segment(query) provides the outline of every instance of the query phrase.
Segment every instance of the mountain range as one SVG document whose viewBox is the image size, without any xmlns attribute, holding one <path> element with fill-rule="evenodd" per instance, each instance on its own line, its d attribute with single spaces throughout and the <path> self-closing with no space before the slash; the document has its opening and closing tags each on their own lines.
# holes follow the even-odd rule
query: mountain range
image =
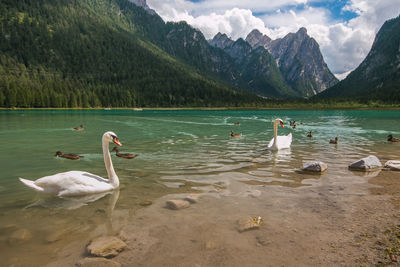
<svg viewBox="0 0 400 267">
<path fill-rule="evenodd" d="M 247 61 L 251 58 L 257 57 L 255 54 L 273 55 L 268 59 L 260 60 L 255 64 L 251 65 L 253 76 L 247 80 L 254 81 L 264 80 L 264 83 L 250 84 L 258 92 L 265 90 L 261 94 L 267 95 L 284 96 L 311 97 L 321 92 L 334 85 L 338 82 L 337 78 L 333 75 L 325 63 L 318 44 L 313 38 L 309 37 L 305 28 L 300 28 L 297 33 L 289 33 L 283 38 L 273 40 L 256 29 L 249 33 L 245 40 L 241 38 L 234 42 L 224 34 L 218 33 L 210 42 L 211 45 L 221 48 L 232 56 L 239 65 L 243 67 L 242 72 L 248 71 Z"/>
<path fill-rule="evenodd" d="M 320 93 L 328 97 L 337 90 L 347 93 L 347 82 L 338 82 L 324 61 L 317 42 L 307 34 L 306 28 L 302 28 L 279 39 L 274 40 L 254 29 L 245 39 L 232 40 L 224 34 L 219 33 L 211 40 L 207 40 L 201 32 L 184 22 L 164 22 L 155 11 L 149 8 L 145 0 L 61 0 L 19 1 L 5 0 L 0 3 L 1 14 L 0 23 L 0 107 L 86 107 L 109 106 L 121 107 L 142 106 L 241 106 L 254 107 L 266 105 L 265 99 L 308 98 Z M 392 48 L 376 44 L 396 39 L 383 32 L 373 45 L 377 47 L 371 56 Z M 377 84 L 376 89 L 392 86 L 388 80 Z M 390 22 L 390 30 L 396 28 L 396 23 Z M 391 77 L 395 79 L 398 74 L 394 73 Z M 371 62 L 363 64 L 368 68 Z M 352 74 L 347 78 L 358 75 Z"/>
</svg>

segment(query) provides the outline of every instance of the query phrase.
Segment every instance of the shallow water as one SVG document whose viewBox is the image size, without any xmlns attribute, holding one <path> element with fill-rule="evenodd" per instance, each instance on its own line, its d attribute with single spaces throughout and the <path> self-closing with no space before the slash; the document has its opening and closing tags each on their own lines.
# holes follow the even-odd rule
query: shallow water
<svg viewBox="0 0 400 267">
<path fill-rule="evenodd" d="M 377 155 L 382 161 L 400 158 L 400 144 L 388 143 L 385 138 L 389 134 L 400 137 L 400 111 L 294 111 L 288 110 L 266 111 L 150 111 L 112 110 L 108 111 L 0 111 L 0 254 L 7 264 L 28 265 L 34 254 L 35 265 L 42 265 L 63 256 L 62 252 L 66 247 L 73 246 L 84 240 L 111 230 L 109 221 L 111 209 L 121 215 L 112 224 L 124 225 L 136 219 L 135 211 L 146 208 L 144 201 L 155 201 L 165 195 L 190 192 L 225 191 L 226 195 L 245 194 L 247 186 L 281 186 L 295 188 L 313 186 L 313 177 L 296 172 L 304 161 L 319 160 L 328 163 L 330 176 L 348 176 L 347 164 L 370 154 Z M 89 198 L 62 199 L 40 195 L 25 187 L 18 181 L 18 177 L 34 180 L 43 176 L 71 170 L 83 170 L 106 177 L 101 147 L 101 137 L 104 131 L 115 131 L 123 145 L 121 152 L 140 154 L 136 159 L 128 160 L 112 156 L 115 169 L 120 179 L 121 187 L 118 193 L 93 196 Z M 290 150 L 275 152 L 265 150 L 273 134 L 272 121 L 278 117 L 285 121 L 285 128 L 279 128 L 279 135 L 293 134 L 293 142 Z M 83 159 L 75 161 L 53 157 L 58 149 L 64 153 L 76 153 L 82 155 Z M 289 120 L 304 123 L 295 129 L 289 128 Z M 27 236 L 22 241 L 15 237 L 22 228 Z M 230 138 L 230 130 L 244 134 L 239 138 Z M 338 145 L 329 144 L 329 140 L 337 136 L 340 140 Z M 76 131 L 71 128 L 84 124 L 84 131 Z M 309 131 L 313 132 L 313 138 L 305 137 Z M 235 182 L 235 191 L 228 186 Z M 243 193 L 236 185 L 243 184 Z M 234 126 L 234 122 L 240 122 L 240 126 Z"/>
</svg>

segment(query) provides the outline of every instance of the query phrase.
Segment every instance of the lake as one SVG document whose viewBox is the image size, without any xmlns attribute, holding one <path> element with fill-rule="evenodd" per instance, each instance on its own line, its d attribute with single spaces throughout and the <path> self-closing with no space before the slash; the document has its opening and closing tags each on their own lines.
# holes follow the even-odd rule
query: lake
<svg viewBox="0 0 400 267">
<path fill-rule="evenodd" d="M 162 230 L 155 231 L 162 224 L 172 228 L 171 213 L 190 225 L 203 220 L 204 225 L 210 223 L 218 228 L 240 216 L 266 214 L 272 218 L 281 213 L 282 205 L 293 204 L 309 192 L 321 193 L 320 186 L 331 186 L 338 190 L 356 192 L 368 195 L 368 180 L 349 171 L 347 167 L 349 163 L 369 155 L 377 155 L 383 164 L 388 159 L 400 159 L 400 144 L 386 142 L 388 133 L 400 138 L 400 111 L 308 111 L 294 110 L 212 111 L 202 110 L 158 111 L 148 110 L 142 111 L 124 110 L 78 111 L 0 111 L 0 255 L 6 265 L 25 266 L 36 266 L 64 262 L 81 257 L 88 240 L 98 235 L 115 234 L 134 225 L 136 230 L 143 233 L 145 227 L 152 236 L 164 241 L 164 246 L 160 246 L 153 260 L 148 265 L 163 265 L 162 256 L 169 258 L 167 247 L 174 247 L 177 252 L 184 248 L 176 245 L 184 237 L 164 235 Z M 71 170 L 81 170 L 107 177 L 102 155 L 101 138 L 105 131 L 114 131 L 123 145 L 119 152 L 139 154 L 136 158 L 131 160 L 116 157 L 112 151 L 112 160 L 121 184 L 119 192 L 100 195 L 89 198 L 63 199 L 42 195 L 26 187 L 19 181 L 18 177 L 35 180 L 41 177 Z M 274 152 L 265 149 L 273 136 L 273 120 L 280 117 L 285 123 L 285 128 L 278 127 L 278 135 L 293 134 L 291 149 Z M 180 198 L 189 193 L 204 194 L 204 203 L 181 211 L 170 211 L 162 205 L 170 197 Z M 328 172 L 322 176 L 305 175 L 298 171 L 304 161 L 322 161 L 328 164 Z M 79 154 L 85 157 L 79 160 L 71 160 L 54 157 L 56 151 Z M 284 213 L 286 220 L 295 224 L 298 218 L 291 213 Z M 191 240 L 200 240 L 204 229 L 199 227 Z M 265 206 L 262 202 L 273 195 L 275 206 Z M 179 260 L 177 256 L 169 262 L 194 265 L 192 261 Z M 203 262 L 199 264 L 214 265 L 226 264 L 225 260 Z M 243 135 L 238 138 L 231 138 L 230 129 Z M 299 125 L 293 130 L 288 123 L 294 119 Z M 339 139 L 338 145 L 329 144 L 329 139 Z M 85 130 L 77 131 L 72 128 L 82 124 Z M 218 246 L 226 237 L 213 241 Z M 166 237 L 174 239 L 174 243 L 168 244 Z M 306 136 L 309 130 L 313 135 L 312 139 Z M 218 218 L 211 222 L 203 218 Z M 309 264 L 324 262 L 309 260 Z M 123 254 L 120 261 L 129 259 Z M 193 241 L 188 247 L 199 244 Z M 205 217 L 196 217 L 203 212 Z M 288 198 L 287 203 L 278 204 Z"/>
</svg>

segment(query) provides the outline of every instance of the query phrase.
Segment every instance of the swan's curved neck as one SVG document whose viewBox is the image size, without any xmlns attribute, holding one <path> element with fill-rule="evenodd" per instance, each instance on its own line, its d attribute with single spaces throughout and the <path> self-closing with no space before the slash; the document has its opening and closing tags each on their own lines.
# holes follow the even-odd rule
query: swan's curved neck
<svg viewBox="0 0 400 267">
<path fill-rule="evenodd" d="M 110 183 L 114 188 L 117 188 L 119 185 L 119 179 L 114 170 L 112 162 L 111 157 L 109 150 L 109 142 L 103 138 L 102 141 L 102 145 L 104 160 L 105 165 Z"/>
<path fill-rule="evenodd" d="M 278 127 L 279 121 L 277 120 L 275 120 L 273 129 L 274 131 L 274 143 L 273 145 L 276 149 L 277 145 L 277 138 L 278 134 L 277 136 L 278 131 Z"/>
</svg>

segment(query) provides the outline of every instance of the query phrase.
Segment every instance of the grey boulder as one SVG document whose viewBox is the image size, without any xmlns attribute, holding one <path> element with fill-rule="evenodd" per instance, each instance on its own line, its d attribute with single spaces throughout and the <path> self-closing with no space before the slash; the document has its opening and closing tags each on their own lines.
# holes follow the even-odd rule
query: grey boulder
<svg viewBox="0 0 400 267">
<path fill-rule="evenodd" d="M 321 173 L 327 170 L 327 164 L 323 162 L 317 161 L 313 161 L 315 162 L 307 162 L 303 164 L 302 171 L 309 172 L 317 173 Z"/>
<path fill-rule="evenodd" d="M 382 167 L 382 165 L 378 158 L 376 156 L 370 155 L 370 156 L 363 158 L 357 161 L 352 163 L 348 166 L 350 168 L 348 169 L 365 171 L 375 170 L 378 168 Z"/>
<path fill-rule="evenodd" d="M 400 160 L 390 160 L 386 162 L 384 166 L 387 169 L 396 171 L 400 171 Z"/>
</svg>

